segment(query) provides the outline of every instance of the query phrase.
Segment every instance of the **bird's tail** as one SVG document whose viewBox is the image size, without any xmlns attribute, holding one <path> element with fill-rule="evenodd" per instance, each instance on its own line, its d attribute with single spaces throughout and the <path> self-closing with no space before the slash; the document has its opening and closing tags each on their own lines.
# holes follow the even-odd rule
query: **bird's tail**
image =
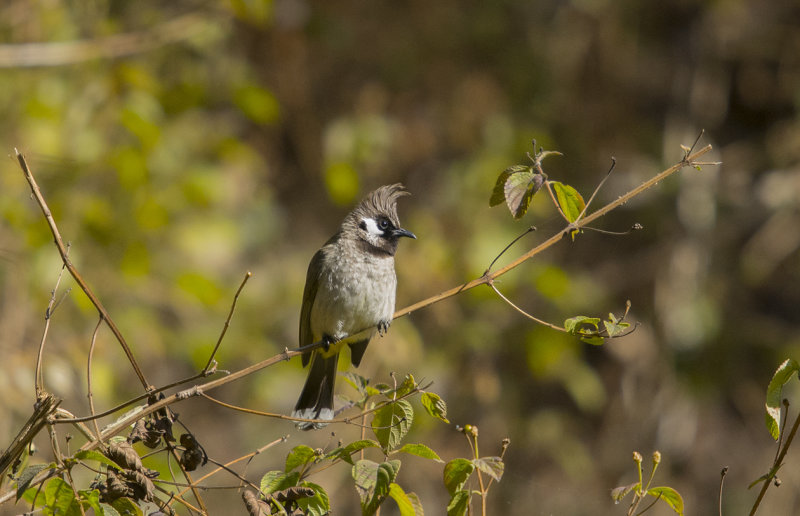
<svg viewBox="0 0 800 516">
<path fill-rule="evenodd" d="M 333 406 L 333 396 L 334 386 L 337 369 L 338 352 L 328 357 L 324 357 L 319 353 L 315 352 L 312 356 L 310 369 L 303 389 L 293 411 L 292 416 L 305 419 L 319 419 L 332 420 L 334 415 Z M 326 423 L 297 422 L 296 426 L 302 430 L 318 429 L 324 427 Z"/>
</svg>

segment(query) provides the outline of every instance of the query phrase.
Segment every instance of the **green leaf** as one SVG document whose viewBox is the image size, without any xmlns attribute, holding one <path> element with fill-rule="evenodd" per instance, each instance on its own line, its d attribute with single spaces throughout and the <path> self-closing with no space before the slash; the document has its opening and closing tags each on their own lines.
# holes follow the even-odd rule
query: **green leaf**
<svg viewBox="0 0 800 516">
<path fill-rule="evenodd" d="M 774 374 L 768 386 L 766 398 L 766 415 L 765 417 L 766 425 L 771 436 L 777 441 L 780 436 L 780 423 L 782 402 L 781 395 L 782 388 L 800 369 L 798 362 L 793 359 L 786 359 L 778 368 Z"/>
<path fill-rule="evenodd" d="M 421 501 L 416 493 L 412 492 L 406 493 L 414 508 L 416 516 L 424 516 L 424 512 L 423 507 Z"/>
<path fill-rule="evenodd" d="M 603 321 L 604 326 L 608 337 L 614 337 L 623 334 L 625 330 L 629 328 L 630 324 L 626 322 L 620 321 L 613 313 L 609 313 L 609 321 Z"/>
<path fill-rule="evenodd" d="M 670 487 L 655 487 L 649 489 L 647 493 L 652 496 L 662 500 L 670 506 L 678 515 L 683 516 L 684 504 L 682 498 L 677 491 Z"/>
<path fill-rule="evenodd" d="M 315 493 L 314 496 L 300 499 L 296 502 L 305 515 L 312 516 L 322 516 L 330 512 L 330 507 L 329 498 L 323 487 L 317 484 L 309 482 L 302 482 L 300 485 L 314 489 Z"/>
<path fill-rule="evenodd" d="M 94 510 L 95 515 L 103 515 L 103 510 L 100 504 L 99 498 L 100 494 L 98 489 L 91 490 L 83 490 L 79 491 L 79 495 L 81 500 L 87 505 Z"/>
<path fill-rule="evenodd" d="M 299 472 L 294 472 L 287 474 L 277 470 L 273 470 L 266 473 L 262 478 L 260 484 L 260 488 L 263 493 L 267 494 L 282 490 L 291 487 L 296 486 L 300 477 Z"/>
<path fill-rule="evenodd" d="M 554 190 L 560 207 L 568 222 L 575 222 L 584 210 L 585 206 L 585 202 L 579 193 L 571 186 L 555 181 L 551 181 L 550 183 Z"/>
<path fill-rule="evenodd" d="M 408 432 L 413 421 L 414 412 L 410 403 L 405 400 L 399 400 L 382 407 L 375 412 L 371 423 L 374 434 L 384 450 L 388 452 L 396 448 Z"/>
<path fill-rule="evenodd" d="M 504 461 L 498 456 L 491 456 L 489 457 L 481 457 L 472 461 L 475 466 L 482 472 L 487 474 L 492 477 L 495 481 L 499 482 L 500 481 L 504 471 Z"/>
<path fill-rule="evenodd" d="M 447 516 L 461 516 L 465 515 L 469 504 L 470 494 L 468 491 L 460 490 L 453 494 L 447 508 Z"/>
<path fill-rule="evenodd" d="M 51 508 L 53 514 L 59 514 L 72 516 L 76 515 L 80 515 L 79 505 L 74 492 L 67 482 L 60 478 L 56 477 L 48 481 L 45 487 L 45 498 L 47 507 Z"/>
<path fill-rule="evenodd" d="M 400 516 L 418 516 L 412 501 L 402 488 L 397 483 L 391 483 L 389 487 L 389 495 L 397 504 L 400 511 Z"/>
<path fill-rule="evenodd" d="M 395 480 L 401 464 L 400 460 L 391 460 L 380 464 L 367 460 L 359 460 L 352 469 L 352 474 L 360 498 L 363 515 L 370 515 L 374 513 L 388 495 L 390 484 Z"/>
<path fill-rule="evenodd" d="M 285 473 L 288 473 L 298 467 L 303 466 L 311 462 L 313 462 L 316 457 L 316 452 L 311 448 L 305 445 L 298 445 L 292 449 L 286 458 L 285 467 Z"/>
<path fill-rule="evenodd" d="M 615 488 L 611 490 L 611 496 L 615 503 L 619 503 L 622 499 L 639 486 L 638 482 L 624 486 L 620 486 Z"/>
<path fill-rule="evenodd" d="M 121 516 L 143 516 L 143 513 L 140 507 L 131 499 L 126 497 L 122 497 L 113 501 L 111 505 L 118 513 Z"/>
<path fill-rule="evenodd" d="M 406 444 L 401 447 L 398 451 L 399 452 L 407 453 L 413 455 L 424 458 L 434 460 L 438 462 L 443 462 L 439 456 L 432 449 L 425 445 L 420 443 L 421 444 Z"/>
<path fill-rule="evenodd" d="M 122 516 L 122 514 L 115 508 L 111 505 L 102 502 L 99 504 L 101 512 L 94 516 Z"/>
<path fill-rule="evenodd" d="M 369 447 L 380 447 L 379 443 L 373 440 L 366 439 L 364 440 L 355 441 L 343 447 L 338 448 L 330 452 L 325 458 L 339 459 L 353 465 L 352 455 L 356 452 Z"/>
<path fill-rule="evenodd" d="M 115 468 L 119 468 L 119 465 L 112 460 L 101 453 L 95 450 L 80 450 L 72 457 L 76 460 L 90 460 L 99 462 Z"/>
<path fill-rule="evenodd" d="M 22 471 L 17 479 L 16 501 L 20 501 L 19 500 L 27 489 L 34 477 L 41 471 L 45 469 L 53 468 L 55 464 L 44 465 L 46 464 L 35 464 L 27 467 Z"/>
<path fill-rule="evenodd" d="M 399 398 L 412 391 L 417 385 L 413 375 L 407 374 L 402 383 L 397 388 L 395 392 L 396 396 Z"/>
<path fill-rule="evenodd" d="M 361 394 L 365 396 L 368 384 L 368 379 L 358 374 L 353 372 L 347 371 L 340 374 L 345 380 L 348 383 Z"/>
<path fill-rule="evenodd" d="M 450 495 L 453 496 L 456 492 L 461 490 L 469 477 L 475 469 L 475 465 L 470 460 L 463 458 L 456 458 L 447 463 L 444 469 L 443 478 L 444 483 Z"/>
<path fill-rule="evenodd" d="M 444 422 L 449 424 L 449 421 L 446 416 L 447 414 L 447 409 L 446 404 L 439 395 L 432 392 L 423 392 L 420 399 L 421 402 L 426 411 L 432 416 Z"/>
<path fill-rule="evenodd" d="M 513 217 L 518 220 L 526 213 L 534 194 L 540 190 L 545 180 L 544 176 L 534 171 L 531 166 L 515 165 L 504 170 L 497 179 L 490 201 L 490 206 L 495 206 L 505 201 Z"/>
<path fill-rule="evenodd" d="M 600 318 L 584 316 L 577 316 L 566 320 L 564 326 L 568 333 L 573 335 L 580 336 L 582 332 L 586 331 L 588 329 L 591 331 L 597 332 L 599 328 Z"/>
</svg>

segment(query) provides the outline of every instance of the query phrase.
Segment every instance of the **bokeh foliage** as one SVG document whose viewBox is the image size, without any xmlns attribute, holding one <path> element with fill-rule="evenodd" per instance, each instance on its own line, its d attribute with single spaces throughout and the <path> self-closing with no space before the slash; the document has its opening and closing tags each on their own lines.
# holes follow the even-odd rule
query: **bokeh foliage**
<svg viewBox="0 0 800 516">
<path fill-rule="evenodd" d="M 539 228 L 514 248 L 520 250 L 560 228 L 559 218 L 540 194 L 520 223 L 486 203 L 499 172 L 523 159 L 532 139 L 565 155 L 546 161 L 546 172 L 588 196 L 615 155 L 618 167 L 597 201 L 610 200 L 675 161 L 703 127 L 724 166 L 686 171 L 601 221 L 607 229 L 624 230 L 639 221 L 645 229 L 625 238 L 586 233 L 503 277 L 503 292 L 540 317 L 557 322 L 578 312 L 602 317 L 632 301 L 631 317 L 642 325 L 630 336 L 598 348 L 532 324 L 501 303 L 488 288 L 469 292 L 396 322 L 388 336 L 372 345 L 359 373 L 386 382 L 390 371 L 433 380 L 454 424 L 475 423 L 488 443 L 511 437 L 504 478 L 489 498 L 497 514 L 607 514 L 615 510 L 607 490 L 624 482 L 632 449 L 659 449 L 665 456 L 658 474 L 679 490 L 693 513 L 712 513 L 720 468 L 728 466 L 728 513 L 753 499 L 745 487 L 775 455 L 763 426 L 763 393 L 776 364 L 799 355 L 800 224 L 800 42 L 794 1 L 575 2 L 506 0 L 499 2 L 310 2 L 297 0 L 141 1 L 9 0 L 0 6 L 0 138 L 9 156 L 17 146 L 28 158 L 70 249 L 70 255 L 115 318 L 152 382 L 162 384 L 202 368 L 216 340 L 236 287 L 246 269 L 253 272 L 218 358 L 223 369 L 236 369 L 294 345 L 306 264 L 353 202 L 376 185 L 402 180 L 414 195 L 399 207 L 404 224 L 421 238 L 398 252 L 399 307 L 478 276 L 505 245 L 531 223 Z M 5 443 L 31 412 L 34 356 L 60 261 L 13 158 L 0 165 L 0 442 Z M 74 407 L 85 407 L 85 357 L 96 318 L 86 298 L 75 288 L 57 308 L 47 345 L 44 385 Z M 236 457 L 289 432 L 294 443 L 333 447 L 328 433 L 296 435 L 291 424 L 235 415 L 193 400 L 178 410 L 214 458 Z M 224 396 L 243 405 L 287 413 L 303 382 L 299 364 L 288 363 L 227 387 Z M 137 383 L 110 333 L 103 331 L 94 358 L 95 403 L 105 408 L 137 394 Z M 445 460 L 465 455 L 451 429 L 419 421 L 414 442 L 426 442 Z M 432 515 L 447 504 L 436 467 L 428 465 L 431 480 L 404 478 Z M 320 478 L 343 513 L 359 504 L 353 488 L 334 473 Z M 772 515 L 799 512 L 798 489 L 772 491 L 761 510 Z M 288 448 L 253 463 L 254 475 L 279 465 Z M 800 486 L 797 462 L 781 471 L 785 486 Z M 209 496 L 215 508 L 239 499 L 223 491 Z"/>
</svg>

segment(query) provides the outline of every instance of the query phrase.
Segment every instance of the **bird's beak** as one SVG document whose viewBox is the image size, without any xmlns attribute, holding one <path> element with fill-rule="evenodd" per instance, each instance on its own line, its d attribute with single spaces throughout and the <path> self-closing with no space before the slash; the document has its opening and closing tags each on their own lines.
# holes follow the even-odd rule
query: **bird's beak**
<svg viewBox="0 0 800 516">
<path fill-rule="evenodd" d="M 413 233 L 405 229 L 401 228 L 396 228 L 392 233 L 394 237 L 407 237 L 415 239 L 417 238 Z"/>
</svg>

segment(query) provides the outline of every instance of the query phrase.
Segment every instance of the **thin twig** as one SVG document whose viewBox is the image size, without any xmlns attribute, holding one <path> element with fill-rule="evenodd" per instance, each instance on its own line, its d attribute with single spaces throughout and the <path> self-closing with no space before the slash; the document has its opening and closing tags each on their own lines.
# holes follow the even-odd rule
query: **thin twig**
<svg viewBox="0 0 800 516">
<path fill-rule="evenodd" d="M 499 296 L 508 304 L 517 311 L 524 316 L 538 323 L 551 328 L 552 329 L 564 332 L 566 331 L 566 329 L 540 319 L 528 313 L 524 310 L 519 307 L 509 299 L 500 292 L 492 281 L 488 284 L 495 292 Z"/>
<path fill-rule="evenodd" d="M 486 284 L 491 280 L 503 275 L 561 240 L 563 236 L 575 229 L 580 229 L 624 204 L 671 175 L 685 167 L 702 164 L 696 160 L 711 151 L 713 147 L 709 144 L 696 152 L 686 157 L 677 163 L 596 211 L 569 225 L 564 229 L 519 257 L 511 263 L 490 274 L 479 277 L 461 285 L 442 292 L 396 311 L 394 315 L 395 319 L 408 315 L 416 311 L 475 287 Z"/>
<path fill-rule="evenodd" d="M 45 200 L 23 155 L 15 148 L 17 158 L 31 189 L 32 193 L 45 217 L 64 265 L 98 311 L 116 337 L 144 388 L 149 391 L 151 387 L 136 361 L 130 348 L 119 330 L 102 304 L 87 284 L 69 259 L 67 250 L 51 212 Z"/>
<path fill-rule="evenodd" d="M 245 275 L 235 294 L 227 317 L 215 346 L 210 356 L 206 365 L 203 369 L 203 373 L 206 374 L 214 361 L 214 358 L 218 350 L 230 324 L 230 322 L 234 312 L 238 298 L 245 285 L 252 275 L 252 274 L 249 270 Z"/>
<path fill-rule="evenodd" d="M 760 504 L 763 499 L 768 488 L 776 474 L 778 469 L 782 466 L 784 459 L 800 425 L 800 413 L 798 413 L 789 435 L 776 461 L 768 476 L 764 481 L 762 487 L 751 511 L 749 516 L 753 516 L 755 515 Z"/>
<path fill-rule="evenodd" d="M 87 361 L 87 395 L 89 402 L 90 413 L 93 417 L 95 414 L 95 410 L 93 400 L 92 377 L 92 363 L 94 350 L 99 329 L 103 321 L 102 315 L 100 316 L 93 332 Z M 92 421 L 95 431 L 95 438 L 100 440 L 100 432 L 96 417 Z"/>
<path fill-rule="evenodd" d="M 721 470 L 721 475 L 719 488 L 718 503 L 718 512 L 719 516 L 722 516 L 722 503 L 723 495 L 722 497 L 725 475 L 726 477 L 728 470 L 727 466 Z"/>
<path fill-rule="evenodd" d="M 35 392 L 37 400 L 41 398 L 44 391 L 43 382 L 42 366 L 43 358 L 43 352 L 49 329 L 52 315 L 55 309 L 57 291 L 63 276 L 65 265 L 62 264 L 57 277 L 56 283 L 51 293 L 51 297 L 45 312 L 45 324 L 37 355 L 35 371 Z M 69 244 L 64 251 L 68 257 L 69 251 Z"/>
<path fill-rule="evenodd" d="M 585 214 L 594 199 L 615 168 L 616 164 L 616 158 L 612 156 L 611 158 L 612 162 L 611 166 L 606 174 L 597 186 L 587 202 L 585 204 L 583 209 L 579 215 L 577 219 L 581 219 Z"/>
<path fill-rule="evenodd" d="M 500 257 L 512 247 L 515 243 L 528 234 L 536 230 L 536 226 L 529 226 L 524 232 L 512 240 L 494 259 L 486 270 L 484 274 L 488 273 Z"/>
</svg>

